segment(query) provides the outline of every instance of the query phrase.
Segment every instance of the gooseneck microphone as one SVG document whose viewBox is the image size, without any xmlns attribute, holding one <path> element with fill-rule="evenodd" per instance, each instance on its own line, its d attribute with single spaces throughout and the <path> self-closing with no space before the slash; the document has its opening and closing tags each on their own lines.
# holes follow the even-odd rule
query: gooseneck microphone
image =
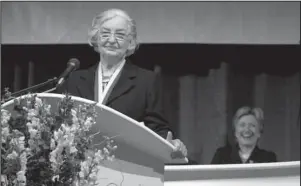
<svg viewBox="0 0 301 186">
<path fill-rule="evenodd" d="M 57 87 L 63 84 L 66 79 L 67 79 L 71 72 L 72 72 L 78 69 L 80 65 L 80 61 L 78 59 L 74 58 L 73 58 L 68 61 L 66 70 L 61 74 L 58 81 L 57 80 L 57 85 L 56 85 Z"/>
<path fill-rule="evenodd" d="M 79 68 L 80 64 L 79 60 L 75 58 L 73 58 L 69 60 L 67 64 L 67 68 L 65 70 L 61 75 L 58 80 L 58 82 L 56 77 L 47 81 L 22 90 L 12 93 L 11 94 L 8 90 L 7 93 L 9 95 L 4 95 L 1 100 L 1 104 L 20 96 L 24 95 L 31 92 L 35 92 L 38 89 L 45 86 L 50 84 L 54 87 L 56 83 L 56 87 L 43 92 L 44 93 L 51 92 L 58 88 L 59 86 L 63 84 L 70 74 L 71 73 Z"/>
</svg>

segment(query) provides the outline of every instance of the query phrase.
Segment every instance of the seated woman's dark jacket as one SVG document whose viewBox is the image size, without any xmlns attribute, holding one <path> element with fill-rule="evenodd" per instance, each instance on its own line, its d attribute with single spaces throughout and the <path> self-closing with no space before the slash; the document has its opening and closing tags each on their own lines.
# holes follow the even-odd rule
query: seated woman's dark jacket
<svg viewBox="0 0 301 186">
<path fill-rule="evenodd" d="M 230 146 L 232 145 L 228 145 L 217 149 L 213 158 L 211 162 L 211 164 L 239 164 L 243 163 L 239 155 L 239 149 L 238 145 Z M 261 149 L 260 149 L 257 145 L 252 152 L 246 163 L 262 163 L 277 162 L 277 158 L 275 153 L 267 150 Z"/>
</svg>

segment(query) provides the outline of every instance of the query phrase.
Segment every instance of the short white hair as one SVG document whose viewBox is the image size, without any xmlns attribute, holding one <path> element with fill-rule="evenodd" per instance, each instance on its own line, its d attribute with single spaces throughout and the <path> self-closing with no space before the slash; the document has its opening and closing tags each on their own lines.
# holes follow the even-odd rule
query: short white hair
<svg viewBox="0 0 301 186">
<path fill-rule="evenodd" d="M 124 11 L 119 9 L 109 9 L 95 16 L 92 22 L 92 26 L 88 33 L 88 41 L 89 45 L 93 47 L 96 52 L 99 52 L 98 45 L 98 39 L 99 35 L 98 35 L 100 28 L 104 22 L 118 16 L 126 19 L 128 22 L 130 33 L 129 33 L 132 37 L 132 42 L 134 42 L 134 47 L 130 49 L 126 52 L 126 56 L 130 56 L 131 55 L 138 49 L 139 45 L 138 41 L 137 40 L 137 35 L 136 24 L 134 20 Z"/>
</svg>

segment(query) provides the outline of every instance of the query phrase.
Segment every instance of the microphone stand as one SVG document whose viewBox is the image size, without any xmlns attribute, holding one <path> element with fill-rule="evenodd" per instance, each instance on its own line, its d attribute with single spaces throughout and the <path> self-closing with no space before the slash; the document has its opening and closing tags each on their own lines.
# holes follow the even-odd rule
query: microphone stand
<svg viewBox="0 0 301 186">
<path fill-rule="evenodd" d="M 1 101 L 1 103 L 3 103 L 15 98 L 23 95 L 37 89 L 50 84 L 55 83 L 57 82 L 57 78 L 55 76 L 54 78 L 50 79 L 45 82 L 41 83 L 37 85 L 35 85 L 31 87 L 18 91 L 14 93 L 10 93 L 7 88 L 6 90 L 5 88 L 5 93 Z M 56 86 L 55 88 L 52 88 L 43 92 L 44 93 L 52 92 L 52 91 L 56 90 Z"/>
<path fill-rule="evenodd" d="M 42 92 L 42 93 L 46 93 L 51 92 L 55 90 L 56 90 L 57 87 L 53 87 L 55 88 L 52 88 L 48 90 Z"/>
</svg>

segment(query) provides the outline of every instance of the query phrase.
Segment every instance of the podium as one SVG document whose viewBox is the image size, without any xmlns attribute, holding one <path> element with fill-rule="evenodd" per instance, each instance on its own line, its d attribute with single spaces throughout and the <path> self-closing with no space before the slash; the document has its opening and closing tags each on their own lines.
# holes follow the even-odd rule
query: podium
<svg viewBox="0 0 301 186">
<path fill-rule="evenodd" d="M 246 164 L 236 164 L 214 165 L 195 165 L 169 166 L 165 166 L 165 181 L 164 186 L 187 186 L 185 185 L 194 186 L 239 186 L 300 186 L 300 161 L 293 161 L 289 162 L 262 163 Z"/>
<path fill-rule="evenodd" d="M 187 158 L 181 159 L 171 159 L 170 155 L 174 148 L 171 144 L 153 131 L 142 124 L 115 110 L 104 105 L 97 103 L 96 106 L 97 117 L 96 124 L 91 129 L 92 133 L 100 132 L 109 137 L 117 136 L 114 139 L 117 149 L 114 153 L 115 157 L 115 161 L 104 161 L 98 176 L 99 186 L 112 186 L 116 185 L 129 186 L 164 186 L 164 164 L 180 164 L 188 162 Z M 51 109 L 57 109 L 57 104 L 65 95 L 50 93 L 40 93 L 36 95 L 47 102 L 46 103 L 51 105 Z M 73 96 L 72 96 L 75 106 L 83 104 L 91 104 L 96 102 Z M 13 110 L 14 101 L 10 100 L 2 105 L 1 108 L 11 111 Z M 94 141 L 99 143 L 104 139 L 95 137 Z"/>
</svg>

